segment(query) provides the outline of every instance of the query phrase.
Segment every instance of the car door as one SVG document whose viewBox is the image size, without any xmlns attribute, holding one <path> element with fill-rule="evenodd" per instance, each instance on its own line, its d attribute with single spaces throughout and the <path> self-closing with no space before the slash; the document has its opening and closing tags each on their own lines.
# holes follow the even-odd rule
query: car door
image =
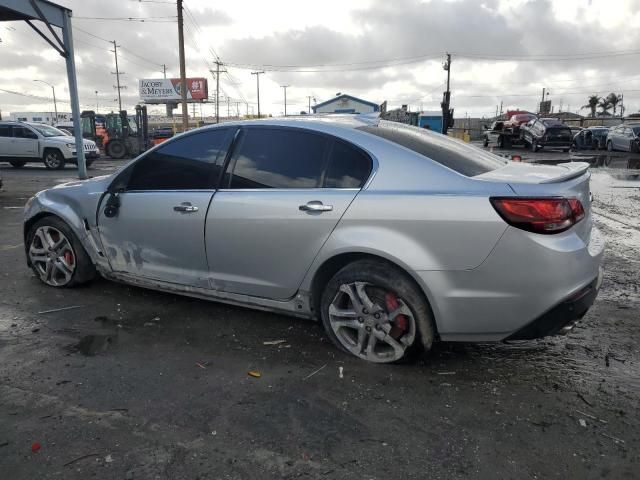
<svg viewBox="0 0 640 480">
<path fill-rule="evenodd" d="M 14 157 L 19 157 L 34 158 L 39 157 L 39 137 L 35 132 L 26 126 L 22 125 L 12 125 L 12 135 L 13 137 L 10 145 L 10 155 Z"/>
<path fill-rule="evenodd" d="M 624 127 L 620 126 L 619 126 L 615 128 L 614 127 L 612 138 L 613 148 L 616 150 L 624 150 L 625 148 L 623 144 L 624 142 Z"/>
<path fill-rule="evenodd" d="M 117 272 L 184 285 L 207 288 L 209 284 L 204 237 L 206 213 L 220 176 L 225 157 L 235 130 L 230 128 L 217 128 L 176 138 L 145 154 L 117 177 L 110 188 L 114 193 L 102 201 L 98 213 L 98 226 L 103 248 L 112 269 Z M 114 204 L 118 207 L 114 216 L 107 208 L 108 204 Z"/>
<path fill-rule="evenodd" d="M 623 131 L 622 140 L 622 148 L 623 150 L 631 152 L 632 150 L 632 144 L 634 137 L 634 135 L 632 129 L 628 127 L 625 127 Z"/>
<path fill-rule="evenodd" d="M 12 140 L 11 126 L 7 125 L 0 125 L 0 157 L 7 157 L 11 156 L 9 152 L 10 152 Z"/>
<path fill-rule="evenodd" d="M 206 242 L 212 288 L 228 292 L 275 299 L 286 299 L 294 296 L 311 263 L 370 174 L 373 162 L 367 154 L 350 144 L 326 135 L 299 128 L 253 126 L 242 129 L 235 145 L 222 183 L 213 200 L 207 217 Z"/>
</svg>

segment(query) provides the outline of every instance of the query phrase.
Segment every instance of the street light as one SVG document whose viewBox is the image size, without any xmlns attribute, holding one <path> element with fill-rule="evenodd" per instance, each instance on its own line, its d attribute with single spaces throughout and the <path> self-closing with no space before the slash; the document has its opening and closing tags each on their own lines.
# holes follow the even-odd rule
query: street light
<svg viewBox="0 0 640 480">
<path fill-rule="evenodd" d="M 54 125 L 57 125 L 58 117 L 56 100 L 55 93 L 55 89 L 53 85 L 45 81 L 35 79 L 34 82 L 40 82 L 45 84 L 51 87 L 52 88 L 54 105 L 55 116 L 55 120 Z"/>
<path fill-rule="evenodd" d="M 98 92 L 99 91 L 95 90 L 96 100 L 96 113 L 98 113 Z"/>
</svg>

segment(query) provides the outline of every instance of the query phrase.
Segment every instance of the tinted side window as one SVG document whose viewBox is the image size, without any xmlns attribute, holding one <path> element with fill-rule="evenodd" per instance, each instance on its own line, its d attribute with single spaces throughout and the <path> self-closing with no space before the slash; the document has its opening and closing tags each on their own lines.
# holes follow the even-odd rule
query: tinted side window
<svg viewBox="0 0 640 480">
<path fill-rule="evenodd" d="M 504 166 L 507 162 L 502 158 L 485 151 L 444 135 L 431 131 L 387 121 L 380 121 L 378 126 L 370 126 L 358 127 L 359 130 L 378 136 L 409 149 L 459 173 L 470 177 L 491 171 Z"/>
<path fill-rule="evenodd" d="M 243 133 L 238 145 L 235 149 L 231 163 L 232 173 L 229 188 L 236 189 L 276 188 L 283 189 L 308 188 L 319 187 L 328 141 L 327 137 L 298 129 L 260 128 L 248 128 Z"/>
<path fill-rule="evenodd" d="M 326 173 L 324 187 L 327 188 L 361 188 L 369 176 L 372 168 L 371 161 L 368 155 L 352 146 L 340 141 L 335 141 L 332 148 L 328 169 Z"/>
<path fill-rule="evenodd" d="M 0 125 L 0 137 L 10 137 L 11 135 L 10 127 L 6 125 Z"/>
<path fill-rule="evenodd" d="M 234 129 L 214 129 L 180 138 L 175 140 L 146 155 L 132 166 L 132 170 L 126 190 L 176 190 L 209 189 L 215 188 L 223 165 L 225 156 L 234 133 Z"/>
<path fill-rule="evenodd" d="M 13 129 L 13 137 L 18 138 L 37 139 L 38 137 L 36 134 L 27 128 L 19 126 L 14 126 Z"/>
</svg>

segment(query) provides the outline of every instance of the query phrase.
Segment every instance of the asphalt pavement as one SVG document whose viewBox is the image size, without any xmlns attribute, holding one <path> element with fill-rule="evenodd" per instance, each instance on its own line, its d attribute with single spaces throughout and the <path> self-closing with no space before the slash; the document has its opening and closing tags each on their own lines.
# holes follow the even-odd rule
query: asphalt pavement
<svg viewBox="0 0 640 480">
<path fill-rule="evenodd" d="M 607 238 L 604 286 L 593 308 L 568 336 L 508 344 L 437 344 L 430 355 L 402 365 L 371 365 L 341 353 L 332 346 L 318 323 L 97 280 L 83 288 L 60 290 L 43 286 L 26 266 L 22 241 L 22 206 L 37 191 L 75 178 L 75 170 L 49 171 L 37 165 L 18 170 L 0 162 L 4 185 L 0 196 L 0 479 L 260 479 L 283 478 L 344 479 L 640 478 L 640 331 L 638 311 L 640 304 L 640 171 L 613 166 L 593 167 L 594 217 Z M 123 163 L 100 159 L 89 172 L 92 176 L 109 173 Z"/>
</svg>

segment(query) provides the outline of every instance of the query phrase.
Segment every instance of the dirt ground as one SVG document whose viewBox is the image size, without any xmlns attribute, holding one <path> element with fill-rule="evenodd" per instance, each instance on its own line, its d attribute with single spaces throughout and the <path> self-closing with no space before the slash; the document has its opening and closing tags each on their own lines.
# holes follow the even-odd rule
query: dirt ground
<svg viewBox="0 0 640 480">
<path fill-rule="evenodd" d="M 27 198 L 39 190 L 75 177 L 74 169 L 52 172 L 35 165 L 18 171 L 0 163 L 4 185 L 0 199 L 0 479 L 238 479 L 263 478 L 365 479 L 550 478 L 640 478 L 640 291 L 640 171 L 623 168 L 592 168 L 595 220 L 607 238 L 604 285 L 594 307 L 568 336 L 514 344 L 438 344 L 429 357 L 408 364 L 391 366 L 370 365 L 336 351 L 317 323 L 156 292 L 99 280 L 82 289 L 58 290 L 43 286 L 26 267 L 22 242 L 22 207 Z M 90 172 L 95 175 L 111 172 L 119 164 L 101 159 Z M 261 378 L 248 377 L 247 371 L 260 371 Z M 263 345 L 272 340 L 286 340 L 278 345 Z M 78 308 L 44 313 L 64 306 Z"/>
</svg>

